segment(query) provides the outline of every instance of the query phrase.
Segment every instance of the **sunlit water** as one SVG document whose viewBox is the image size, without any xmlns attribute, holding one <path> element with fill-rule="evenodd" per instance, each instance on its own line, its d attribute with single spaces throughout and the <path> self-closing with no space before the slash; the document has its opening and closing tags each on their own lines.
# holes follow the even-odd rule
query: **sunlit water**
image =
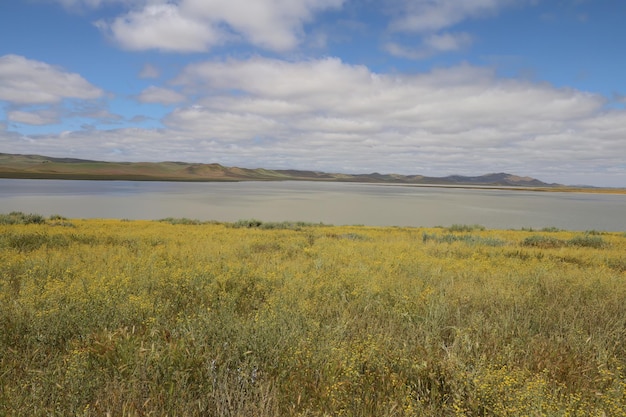
<svg viewBox="0 0 626 417">
<path fill-rule="evenodd" d="M 0 213 L 20 211 L 45 215 L 58 214 L 72 218 L 101 218 L 156 219 L 168 217 L 184 217 L 205 220 L 231 221 L 253 218 L 265 221 L 302 221 L 340 225 L 353 224 L 395 226 L 445 226 L 453 224 L 480 224 L 490 228 L 506 229 L 555 227 L 572 230 L 597 230 L 626 231 L 626 195 L 571 193 L 556 193 L 486 189 L 466 189 L 346 183 L 308 182 L 267 182 L 199 183 L 107 181 L 30 180 L 0 179 Z"/>
</svg>

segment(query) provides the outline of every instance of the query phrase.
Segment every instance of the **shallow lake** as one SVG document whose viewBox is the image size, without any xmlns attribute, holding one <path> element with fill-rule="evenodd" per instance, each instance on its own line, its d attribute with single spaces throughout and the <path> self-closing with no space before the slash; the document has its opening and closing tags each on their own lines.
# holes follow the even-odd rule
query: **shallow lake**
<svg viewBox="0 0 626 417">
<path fill-rule="evenodd" d="M 452 224 L 480 224 L 490 228 L 509 229 L 555 227 L 572 230 L 591 230 L 626 231 L 626 195 L 617 195 L 582 193 L 558 193 L 500 190 L 483 188 L 469 189 L 350 183 L 306 182 L 293 181 L 279 182 L 196 183 L 160 182 L 41 180 L 0 179 L 0 213 L 20 211 L 45 215 L 58 214 L 72 218 L 100 218 L 159 219 L 167 217 L 184 217 L 205 220 L 231 221 L 254 218 L 266 221 L 302 221 L 340 225 L 411 226 L 448 226 Z"/>
</svg>

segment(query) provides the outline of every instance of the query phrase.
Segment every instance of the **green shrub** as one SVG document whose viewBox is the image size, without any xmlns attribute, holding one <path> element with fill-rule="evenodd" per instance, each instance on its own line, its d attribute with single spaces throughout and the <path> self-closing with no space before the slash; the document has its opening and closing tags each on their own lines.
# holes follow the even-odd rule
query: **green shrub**
<svg viewBox="0 0 626 417">
<path fill-rule="evenodd" d="M 0 214 L 0 224 L 44 224 L 46 221 L 44 217 L 40 215 L 36 214 L 27 214 L 20 212 L 15 211 L 8 214 Z"/>
<path fill-rule="evenodd" d="M 260 220 L 254 219 L 241 219 L 236 222 L 232 223 L 230 226 L 234 228 L 252 228 L 259 227 L 264 223 Z"/>
<path fill-rule="evenodd" d="M 54 215 L 49 216 L 49 220 L 55 220 L 66 221 L 69 219 L 65 217 L 57 214 L 52 214 Z"/>
<path fill-rule="evenodd" d="M 46 233 L 13 233 L 2 236 L 0 239 L 0 247 L 5 247 L 17 250 L 21 252 L 27 252 L 35 250 L 45 245 L 51 248 L 65 247 L 69 245 L 69 240 L 63 235 L 50 235 Z"/>
<path fill-rule="evenodd" d="M 481 225 L 477 224 L 470 225 L 460 224 L 454 224 L 449 227 L 446 229 L 450 232 L 462 232 L 481 231 L 485 230 L 485 227 Z"/>
<path fill-rule="evenodd" d="M 369 240 L 366 236 L 356 233 L 347 233 L 339 235 L 339 238 L 351 240 Z"/>
<path fill-rule="evenodd" d="M 305 227 L 315 227 L 328 226 L 322 223 L 314 223 L 298 221 L 294 222 L 293 221 L 273 222 L 266 222 L 256 219 L 242 219 L 230 224 L 227 227 L 236 228 L 257 228 L 267 230 L 300 230 Z"/>
<path fill-rule="evenodd" d="M 594 230 L 596 229 L 591 229 L 593 230 L 589 230 L 585 231 L 585 234 L 590 235 L 601 235 L 605 234 L 605 232 Z"/>
<path fill-rule="evenodd" d="M 535 235 L 528 237 L 522 241 L 521 245 L 523 246 L 540 248 L 544 249 L 555 248 L 559 248 L 568 246 L 573 247 L 602 248 L 606 246 L 607 244 L 601 236 L 593 236 L 586 233 L 581 236 L 576 236 L 566 241 L 549 236 Z"/>
<path fill-rule="evenodd" d="M 199 225 L 209 223 L 196 219 L 182 218 L 178 218 L 169 217 L 162 219 L 158 220 L 159 222 L 168 223 L 174 225 Z"/>
<path fill-rule="evenodd" d="M 544 249 L 553 248 L 557 248 L 561 247 L 566 246 L 566 242 L 556 238 L 547 236 L 539 235 L 534 235 L 524 239 L 521 244 L 523 246 L 540 248 Z"/>
<path fill-rule="evenodd" d="M 562 231 L 563 230 L 556 227 L 545 227 L 540 230 L 543 232 L 547 232 L 554 233 Z"/>
<path fill-rule="evenodd" d="M 494 247 L 503 246 L 507 243 L 500 239 L 491 237 L 485 238 L 473 235 L 461 235 L 461 236 L 449 233 L 441 236 L 434 234 L 422 233 L 422 240 L 424 242 L 433 241 L 437 243 L 447 243 L 462 242 L 471 245 L 480 245 Z"/>
<path fill-rule="evenodd" d="M 626 272 L 626 259 L 622 258 L 617 258 L 615 259 L 607 259 L 606 263 L 608 267 L 615 270 L 619 272 Z"/>
<path fill-rule="evenodd" d="M 584 247 L 595 248 L 601 248 L 607 245 L 601 236 L 595 236 L 587 234 L 581 236 L 577 236 L 567 241 L 567 244 L 570 246 Z"/>
</svg>

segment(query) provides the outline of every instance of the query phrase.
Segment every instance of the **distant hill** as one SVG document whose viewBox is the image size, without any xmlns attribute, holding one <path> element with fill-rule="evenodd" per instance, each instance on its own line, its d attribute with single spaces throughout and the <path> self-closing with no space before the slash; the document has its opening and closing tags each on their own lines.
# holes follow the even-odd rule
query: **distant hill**
<svg viewBox="0 0 626 417">
<path fill-rule="evenodd" d="M 530 177 L 522 177 L 505 173 L 496 173 L 477 176 L 465 176 L 453 175 L 445 177 L 429 177 L 417 175 L 382 174 L 378 173 L 364 174 L 346 174 L 299 170 L 276 170 L 227 167 L 214 163 L 209 164 L 176 162 L 109 162 L 68 158 L 58 158 L 36 155 L 24 155 L 0 153 L 0 178 L 66 179 L 106 180 L 164 181 L 248 181 L 301 180 L 349 182 L 388 183 L 459 186 L 539 187 L 555 187 L 559 184 L 549 184 Z"/>
</svg>

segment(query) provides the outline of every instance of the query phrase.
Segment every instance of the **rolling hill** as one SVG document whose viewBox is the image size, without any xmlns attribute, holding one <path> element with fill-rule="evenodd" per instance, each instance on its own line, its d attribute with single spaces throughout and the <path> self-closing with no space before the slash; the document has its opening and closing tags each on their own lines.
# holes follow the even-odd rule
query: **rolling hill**
<svg viewBox="0 0 626 417">
<path fill-rule="evenodd" d="M 549 184 L 530 177 L 521 177 L 506 173 L 495 173 L 478 176 L 465 176 L 453 175 L 445 177 L 429 177 L 417 175 L 383 174 L 378 173 L 364 174 L 347 174 L 300 170 L 283 170 L 253 169 L 223 166 L 216 163 L 156 162 L 109 162 L 68 158 L 60 158 L 37 155 L 24 155 L 0 153 L 0 178 L 61 179 L 158 181 L 260 181 L 293 180 L 414 184 L 421 185 L 528 187 L 555 187 L 559 184 Z"/>
</svg>

